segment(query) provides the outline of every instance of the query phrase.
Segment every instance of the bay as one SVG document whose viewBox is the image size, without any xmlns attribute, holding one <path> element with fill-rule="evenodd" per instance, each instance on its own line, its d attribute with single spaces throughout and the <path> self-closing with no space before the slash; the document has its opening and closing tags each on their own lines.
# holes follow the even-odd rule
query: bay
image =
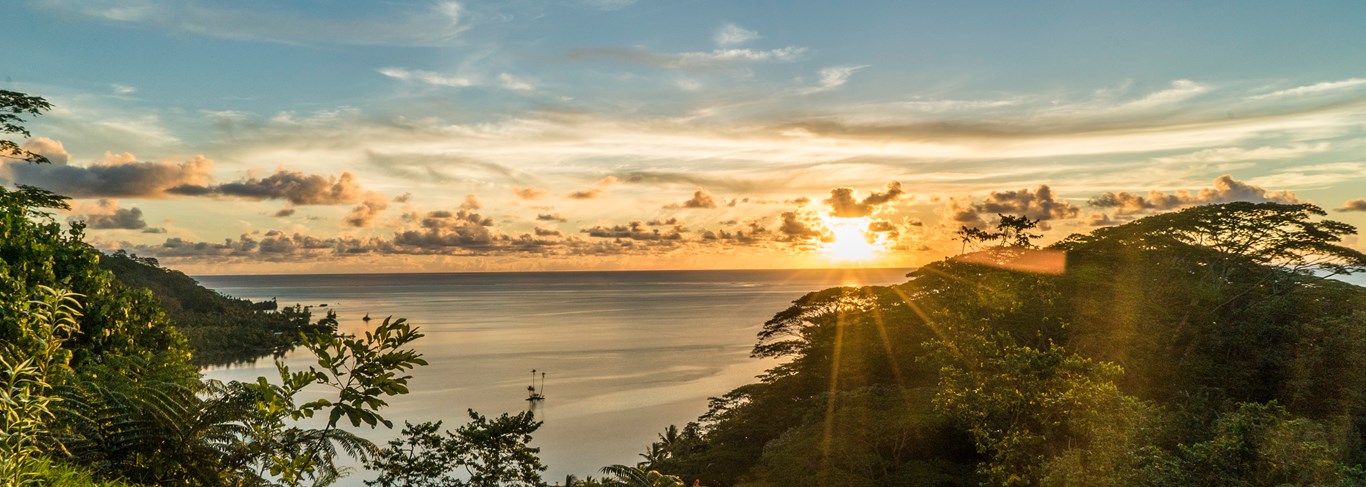
<svg viewBox="0 0 1366 487">
<path fill-rule="evenodd" d="M 343 333 L 360 333 L 371 326 L 360 318 L 405 317 L 427 335 L 413 345 L 431 363 L 412 372 L 411 394 L 394 398 L 381 414 L 395 422 L 395 429 L 354 430 L 379 444 L 397 436 L 403 422 L 445 421 L 444 428 L 453 429 L 467 420 L 467 408 L 489 416 L 526 410 L 531 404 L 525 399 L 533 368 L 546 374 L 543 400 L 535 412 L 544 423 L 532 442 L 549 468 L 544 477 L 551 484 L 568 474 L 597 476 L 597 468 L 614 463 L 631 464 L 665 426 L 690 422 L 706 411 L 708 399 L 750 382 L 777 362 L 748 357 L 762 323 L 807 292 L 838 286 L 881 285 L 903 282 L 909 269 L 844 269 L 693 271 L 196 276 L 201 283 L 224 294 L 254 300 L 277 298 L 282 305 L 298 303 L 314 307 L 315 317 L 334 309 Z M 222 380 L 254 380 L 256 376 L 276 377 L 272 358 L 251 363 L 205 369 L 205 377 Z M 306 368 L 313 358 L 297 350 L 282 358 L 291 367 Z M 339 485 L 357 485 L 374 476 L 358 470 Z"/>
</svg>

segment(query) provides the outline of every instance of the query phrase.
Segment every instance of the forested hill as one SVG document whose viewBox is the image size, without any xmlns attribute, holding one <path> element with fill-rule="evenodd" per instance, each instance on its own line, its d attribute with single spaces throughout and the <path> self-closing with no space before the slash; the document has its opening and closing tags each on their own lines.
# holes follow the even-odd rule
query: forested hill
<svg viewBox="0 0 1366 487">
<path fill-rule="evenodd" d="M 1044 250 L 1030 247 L 1027 240 L 923 266 L 898 286 L 828 289 L 806 295 L 764 325 L 753 355 L 786 359 L 756 382 L 712 400 L 708 414 L 682 428 L 669 427 L 646 451 L 643 467 L 711 485 L 1364 485 L 1366 475 L 1366 289 L 1323 276 L 1366 269 L 1366 255 L 1338 243 L 1356 229 L 1321 217 L 1326 213 L 1311 205 L 1230 203 L 1159 215 L 1069 238 Z"/>
<path fill-rule="evenodd" d="M 285 351 L 297 344 L 301 331 L 309 327 L 329 326 L 334 322 L 330 315 L 315 323 L 310 323 L 311 317 L 309 310 L 298 305 L 280 308 L 275 300 L 256 302 L 226 296 L 206 288 L 182 272 L 161 267 L 155 259 L 139 257 L 120 251 L 100 256 L 99 266 L 112 272 L 117 281 L 130 287 L 148 289 L 164 308 L 170 321 L 188 340 L 193 352 L 193 362 L 201 366 L 249 360 Z"/>
</svg>

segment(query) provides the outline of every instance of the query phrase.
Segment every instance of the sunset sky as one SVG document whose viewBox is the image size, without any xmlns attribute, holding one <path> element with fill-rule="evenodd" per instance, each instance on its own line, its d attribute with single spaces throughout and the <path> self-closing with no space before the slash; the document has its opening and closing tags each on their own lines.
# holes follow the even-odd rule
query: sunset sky
<svg viewBox="0 0 1366 487">
<path fill-rule="evenodd" d="M 958 226 L 990 224 L 998 212 L 1041 218 L 1051 239 L 1195 204 L 1240 200 L 1309 202 L 1360 228 L 1366 221 L 1366 2 L 1337 2 L 831 2 L 592 0 L 502 1 L 165 1 L 33 0 L 7 5 L 2 89 L 44 96 L 56 107 L 27 123 L 35 139 L 18 141 L 54 164 L 0 163 L 0 181 L 41 186 L 76 198 L 62 219 L 85 219 L 89 241 L 102 249 L 123 248 L 193 274 L 237 273 L 913 266 L 959 252 Z"/>
</svg>

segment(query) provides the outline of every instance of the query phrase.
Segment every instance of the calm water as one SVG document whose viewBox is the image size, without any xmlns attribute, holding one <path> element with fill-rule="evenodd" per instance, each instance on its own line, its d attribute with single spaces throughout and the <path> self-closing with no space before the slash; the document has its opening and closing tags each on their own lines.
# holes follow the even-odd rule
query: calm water
<svg viewBox="0 0 1366 487">
<path fill-rule="evenodd" d="M 397 435 L 403 421 L 443 420 L 449 429 L 465 422 L 468 407 L 488 416 L 527 409 L 526 392 L 532 368 L 547 372 L 544 402 L 536 411 L 545 423 L 535 436 L 550 483 L 568 474 L 595 475 L 599 467 L 618 463 L 631 464 L 664 427 L 693 420 L 706 411 L 706 399 L 753 381 L 755 376 L 776 363 L 747 357 L 761 324 L 806 292 L 842 285 L 886 284 L 903 282 L 906 269 L 857 269 L 849 270 L 679 271 L 619 272 L 250 276 L 199 276 L 202 284 L 228 295 L 256 300 L 278 298 L 281 303 L 326 304 L 337 312 L 344 333 L 365 330 L 362 315 L 406 317 L 427 335 L 414 345 L 431 364 L 415 370 L 411 394 L 395 398 L 382 414 L 395 422 L 395 430 L 358 431 L 378 444 Z M 249 365 L 206 370 L 207 377 L 225 380 L 250 380 L 258 376 L 277 377 L 270 359 Z M 284 359 L 292 366 L 307 367 L 311 357 L 295 352 Z M 371 476 L 362 470 L 344 480 L 342 485 L 359 485 Z"/>
</svg>

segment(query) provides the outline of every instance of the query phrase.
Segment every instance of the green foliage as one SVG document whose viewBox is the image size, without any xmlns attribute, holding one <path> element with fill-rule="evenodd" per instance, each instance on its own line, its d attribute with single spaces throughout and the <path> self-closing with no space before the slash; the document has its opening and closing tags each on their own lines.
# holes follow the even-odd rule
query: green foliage
<svg viewBox="0 0 1366 487">
<path fill-rule="evenodd" d="M 438 433 L 441 423 L 405 424 L 402 438 L 393 440 L 366 463 L 367 469 L 378 471 L 381 475 L 374 481 L 365 481 L 367 485 L 388 486 L 530 486 L 543 485 L 539 474 L 546 469 L 537 456 L 539 449 L 528 446 L 534 432 L 542 423 L 534 420 L 532 413 L 526 412 L 510 416 L 505 413 L 492 421 L 470 409 L 471 421 L 452 432 Z M 455 475 L 462 470 L 464 479 Z"/>
<path fill-rule="evenodd" d="M 393 426 L 376 411 L 387 404 L 383 398 L 408 392 L 407 384 L 411 376 L 399 374 L 426 363 L 421 354 L 403 347 L 423 336 L 404 319 L 387 319 L 361 338 L 330 333 L 314 333 L 304 337 L 303 344 L 318 358 L 318 366 L 304 371 L 293 371 L 277 360 L 281 384 L 271 384 L 263 376 L 253 383 L 229 383 L 227 399 L 244 397 L 251 403 L 251 414 L 242 423 L 244 435 L 234 447 L 261 477 L 278 477 L 285 485 L 302 485 L 306 482 L 327 484 L 342 475 L 335 465 L 338 447 L 349 455 L 366 460 L 377 450 L 371 442 L 336 427 L 343 415 L 354 427 L 363 423 L 373 427 L 379 424 Z M 298 405 L 296 398 L 306 387 L 317 384 L 335 389 L 336 399 L 322 398 Z M 293 422 L 310 417 L 326 411 L 327 422 L 324 428 L 308 429 L 295 426 Z"/>
<path fill-rule="evenodd" d="M 0 481 L 8 485 L 35 483 L 39 481 L 33 471 L 41 453 L 39 437 L 48 429 L 53 418 L 52 405 L 57 400 L 50 391 L 68 378 L 70 353 L 60 347 L 78 331 L 75 317 L 80 317 L 78 295 L 39 285 L 40 296 L 30 302 L 32 308 L 16 323 L 19 334 L 11 340 L 0 343 Z"/>
<path fill-rule="evenodd" d="M 954 258 L 921 267 L 905 283 L 889 287 L 835 288 L 807 294 L 763 325 L 753 355 L 787 360 L 756 382 L 711 400 L 709 412 L 684 435 L 671 428 L 647 449 L 643 466 L 709 485 L 894 485 L 980 481 L 992 485 L 1189 485 L 1362 484 L 1366 444 L 1366 290 L 1324 276 L 1366 269 L 1366 255 L 1340 244 L 1355 228 L 1322 218 L 1324 211 L 1311 205 L 1234 203 L 1193 208 L 1069 238 L 1043 252 L 1066 252 L 1066 273 L 1035 274 L 993 265 L 990 258 Z M 1031 219 L 1002 215 L 999 231 L 964 231 L 965 244 L 999 242 L 1006 253 L 1031 244 Z"/>
<path fill-rule="evenodd" d="M 282 353 L 299 345 L 302 332 L 329 329 L 335 325 L 335 316 L 329 316 L 313 324 L 309 309 L 298 305 L 280 308 L 274 300 L 255 303 L 247 300 L 228 297 L 204 287 L 190 277 L 178 271 L 162 267 L 156 260 L 117 251 L 101 257 L 99 266 L 112 272 L 119 282 L 129 287 L 149 289 L 165 311 L 169 320 L 186 337 L 193 352 L 192 362 L 200 366 L 224 364 L 252 360 L 263 356 Z"/>
<path fill-rule="evenodd" d="M 602 474 L 612 476 L 601 481 L 603 485 L 613 487 L 683 487 L 683 481 L 678 476 L 663 474 L 657 471 L 648 469 L 641 466 L 630 466 L 618 464 L 604 467 L 600 470 Z"/>
<path fill-rule="evenodd" d="M 28 138 L 32 135 L 22 124 L 24 115 L 38 115 L 51 109 L 51 104 L 43 98 L 5 90 L 0 90 L 0 134 L 18 134 Z M 18 160 L 36 163 L 50 163 L 46 157 L 23 149 L 15 143 L 9 140 L 0 139 L 0 158 Z"/>
</svg>

